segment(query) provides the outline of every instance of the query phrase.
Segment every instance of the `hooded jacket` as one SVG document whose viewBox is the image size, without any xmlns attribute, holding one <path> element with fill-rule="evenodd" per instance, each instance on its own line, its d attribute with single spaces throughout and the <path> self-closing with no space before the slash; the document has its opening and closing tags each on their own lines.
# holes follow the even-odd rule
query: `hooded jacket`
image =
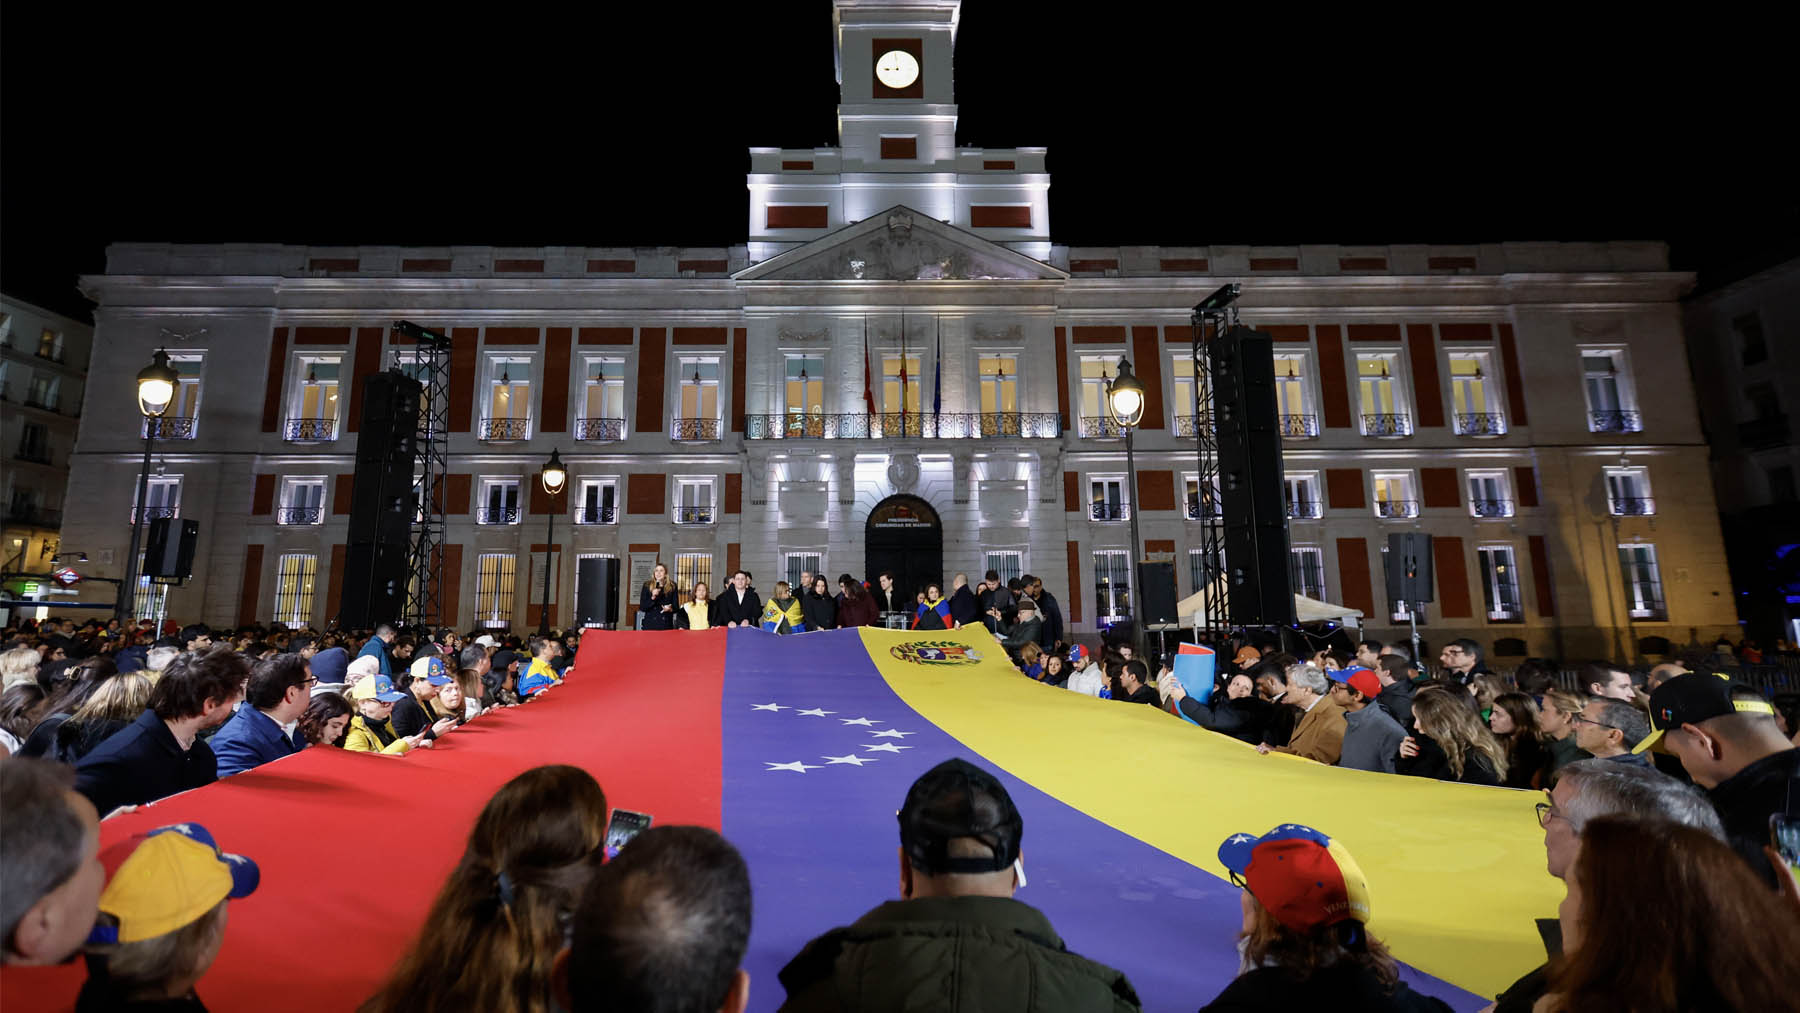
<svg viewBox="0 0 1800 1013">
<path fill-rule="evenodd" d="M 1069 952 L 1043 913 L 1012 898 L 970 896 L 921 898 L 883 903 L 849 926 L 835 929 L 811 941 L 778 975 L 788 995 L 780 1010 L 795 1013 L 856 1010 L 865 1013 L 886 1013 L 922 1009 L 1003 1009 L 1029 1013 L 1107 1013 L 1140 1009 L 1139 998 L 1123 973 Z"/>
</svg>

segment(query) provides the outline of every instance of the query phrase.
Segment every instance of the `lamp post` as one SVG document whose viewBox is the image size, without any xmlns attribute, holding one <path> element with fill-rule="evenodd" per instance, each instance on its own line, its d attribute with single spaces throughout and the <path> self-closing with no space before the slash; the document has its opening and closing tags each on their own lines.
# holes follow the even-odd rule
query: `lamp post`
<svg viewBox="0 0 1800 1013">
<path fill-rule="evenodd" d="M 550 508 L 547 512 L 547 535 L 545 553 L 543 589 L 540 617 L 539 636 L 546 636 L 550 633 L 549 612 L 554 523 L 556 512 L 556 499 L 565 486 L 567 475 L 557 450 L 553 449 L 552 454 L 540 473 L 541 484 L 550 499 Z"/>
<path fill-rule="evenodd" d="M 144 521 L 147 510 L 147 486 L 154 440 L 157 430 L 154 420 L 158 420 L 164 415 L 173 399 L 180 374 L 171 366 L 165 350 L 158 348 L 150 365 L 138 373 L 136 378 L 138 407 L 145 421 L 144 453 L 140 474 L 129 549 L 124 567 L 124 575 L 115 604 L 115 617 L 123 625 L 127 618 L 128 604 L 134 598 L 138 577 L 138 558 Z"/>
<path fill-rule="evenodd" d="M 1116 376 L 1108 387 L 1108 406 L 1115 420 L 1125 430 L 1129 492 L 1129 516 L 1131 536 L 1131 589 L 1134 599 L 1132 606 L 1135 634 L 1133 640 L 1134 654 L 1147 665 L 1144 646 L 1146 642 L 1142 608 L 1143 580 L 1140 556 L 1141 543 L 1138 512 L 1139 504 L 1133 438 L 1135 430 L 1142 421 L 1145 405 L 1145 389 L 1133 374 L 1129 360 L 1121 358 Z"/>
</svg>

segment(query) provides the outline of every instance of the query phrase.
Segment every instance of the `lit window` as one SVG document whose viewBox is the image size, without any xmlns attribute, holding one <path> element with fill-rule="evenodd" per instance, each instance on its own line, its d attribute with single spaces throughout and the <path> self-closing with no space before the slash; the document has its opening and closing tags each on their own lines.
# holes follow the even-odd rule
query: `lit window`
<svg viewBox="0 0 1800 1013">
<path fill-rule="evenodd" d="M 979 361 L 980 409 L 984 415 L 998 413 L 1013 413 L 1018 411 L 1018 357 L 1010 353 L 988 353 L 982 355 Z"/>
<path fill-rule="evenodd" d="M 1221 516 L 1222 512 L 1220 490 L 1216 476 L 1211 484 L 1210 495 L 1203 499 L 1201 492 L 1201 485 L 1197 474 L 1187 472 L 1183 477 L 1184 488 L 1183 509 L 1185 518 L 1189 520 L 1199 520 L 1204 518 Z"/>
<path fill-rule="evenodd" d="M 1364 435 L 1382 437 L 1407 436 L 1411 431 L 1411 419 L 1397 378 L 1397 357 L 1395 353 L 1358 353 L 1357 360 L 1362 431 Z"/>
<path fill-rule="evenodd" d="M 1287 517 L 1297 520 L 1316 519 L 1322 516 L 1322 504 L 1318 494 L 1318 476 L 1315 472 L 1288 473 L 1284 478 Z"/>
<path fill-rule="evenodd" d="M 676 479 L 676 500 L 674 520 L 679 524 L 711 524 L 715 521 L 714 505 L 714 479 L 710 477 L 678 477 Z"/>
<path fill-rule="evenodd" d="M 582 399 L 582 417 L 575 420 L 575 438 L 579 440 L 621 440 L 625 438 L 625 359 L 589 358 L 587 362 L 587 376 Z"/>
<path fill-rule="evenodd" d="M 520 520 L 519 492 L 521 482 L 516 478 L 483 478 L 481 485 L 481 504 L 477 516 L 477 523 L 484 525 L 518 524 Z"/>
<path fill-rule="evenodd" d="M 1130 517 L 1130 503 L 1125 491 L 1125 476 L 1090 476 L 1090 519 L 1098 521 L 1121 521 Z"/>
<path fill-rule="evenodd" d="M 313 525 L 322 523 L 325 511 L 323 505 L 325 482 L 324 477 L 286 478 L 283 484 L 282 497 L 276 520 L 280 525 Z"/>
<path fill-rule="evenodd" d="M 505 628 L 511 624 L 515 596 L 516 556 L 509 554 L 483 554 L 478 557 L 477 578 L 475 589 L 475 621 L 478 626 L 490 628 Z"/>
<path fill-rule="evenodd" d="M 679 416 L 672 421 L 672 439 L 685 441 L 711 441 L 720 439 L 720 368 L 718 356 L 705 357 L 683 357 L 679 359 Z"/>
<path fill-rule="evenodd" d="M 140 575 L 137 579 L 137 587 L 133 605 L 134 620 L 151 620 L 156 628 L 160 628 L 166 614 L 169 585 L 157 582 L 148 576 Z M 138 573 L 142 574 L 144 560 L 140 556 Z"/>
<path fill-rule="evenodd" d="M 1085 438 L 1124 438 L 1123 429 L 1112 416 L 1108 401 L 1108 392 L 1115 368 L 1121 357 L 1120 352 L 1106 355 L 1082 357 L 1080 367 L 1080 402 L 1079 435 Z"/>
<path fill-rule="evenodd" d="M 1172 355 L 1170 370 L 1171 382 L 1171 409 L 1176 436 L 1183 437 L 1196 436 L 1198 428 L 1197 389 L 1193 359 L 1190 351 Z"/>
<path fill-rule="evenodd" d="M 1415 495 L 1412 472 L 1373 472 L 1374 500 L 1373 505 L 1375 516 L 1385 518 L 1404 518 L 1417 517 L 1419 513 L 1419 504 Z"/>
<path fill-rule="evenodd" d="M 784 398 L 785 420 L 783 436 L 820 438 L 824 437 L 823 400 L 824 361 L 821 356 L 789 355 L 785 359 L 786 367 Z"/>
<path fill-rule="evenodd" d="M 39 357 L 61 362 L 63 358 L 63 337 L 62 333 L 51 328 L 44 328 L 41 334 L 39 347 L 37 353 Z"/>
<path fill-rule="evenodd" d="M 1655 503 L 1652 496 L 1646 467 L 1606 467 L 1605 475 L 1608 492 L 1610 511 L 1614 516 L 1650 516 L 1655 514 Z"/>
<path fill-rule="evenodd" d="M 679 591 L 687 600 L 691 601 L 694 589 L 698 583 L 708 584 L 709 598 L 712 591 L 712 555 L 708 553 L 677 553 L 675 557 L 675 577 Z"/>
<path fill-rule="evenodd" d="M 882 436 L 922 436 L 924 424 L 921 408 L 924 384 L 921 375 L 921 356 L 912 354 L 904 356 L 889 353 L 882 358 L 882 408 L 884 415 L 881 426 Z"/>
<path fill-rule="evenodd" d="M 488 376 L 487 417 L 483 424 L 481 439 L 488 441 L 511 441 L 528 439 L 530 434 L 531 376 L 532 363 L 529 357 L 493 356 L 488 359 Z"/>
<path fill-rule="evenodd" d="M 1649 544 L 1628 543 L 1619 545 L 1619 554 L 1626 589 L 1629 614 L 1634 619 L 1666 620 L 1667 616 L 1663 595 L 1655 547 Z"/>
<path fill-rule="evenodd" d="M 1514 622 L 1524 619 L 1519 593 L 1517 569 L 1512 548 L 1503 544 L 1478 547 L 1485 604 L 1489 621 Z"/>
<path fill-rule="evenodd" d="M 1484 518 L 1505 518 L 1514 516 L 1515 505 L 1510 486 L 1510 478 L 1506 470 L 1470 470 L 1467 476 L 1470 511 L 1473 516 Z"/>
<path fill-rule="evenodd" d="M 145 517 L 146 521 L 159 517 L 179 518 L 182 476 L 154 475 L 149 478 L 145 493 Z M 136 497 L 134 492 L 134 502 L 131 521 L 136 522 Z"/>
<path fill-rule="evenodd" d="M 984 550 L 983 574 L 989 569 L 997 572 L 1002 583 L 1019 578 L 1023 575 L 1023 550 Z"/>
<path fill-rule="evenodd" d="M 1449 356 L 1454 426 L 1456 434 L 1468 436 L 1497 436 L 1506 433 L 1505 419 L 1497 403 L 1492 400 L 1489 377 L 1491 373 L 1488 352 L 1457 352 Z"/>
<path fill-rule="evenodd" d="M 1314 599 L 1323 600 L 1325 596 L 1322 550 L 1313 546 L 1295 546 L 1290 549 L 1292 587 L 1294 592 Z"/>
<path fill-rule="evenodd" d="M 338 421 L 340 414 L 340 384 L 341 356 L 301 356 L 298 361 L 296 384 L 290 403 L 291 407 L 284 433 L 284 439 L 297 442 L 335 440 L 338 435 Z"/>
<path fill-rule="evenodd" d="M 617 479 L 585 478 L 580 482 L 575 515 L 575 523 L 584 525 L 601 524 L 612 524 L 618 522 L 617 497 Z"/>
<path fill-rule="evenodd" d="M 1318 419 L 1313 409 L 1308 376 L 1308 356 L 1304 353 L 1284 353 L 1275 355 L 1274 370 L 1278 417 L 1281 432 L 1284 438 L 1305 438 L 1319 436 Z"/>
<path fill-rule="evenodd" d="M 1643 428 L 1629 371 L 1625 348 L 1582 348 L 1581 353 L 1584 389 L 1589 415 L 1590 432 L 1605 433 L 1639 432 Z"/>
<path fill-rule="evenodd" d="M 317 556 L 310 554 L 283 554 L 279 559 L 274 614 L 275 622 L 294 628 L 304 627 L 310 622 L 317 567 Z"/>
<path fill-rule="evenodd" d="M 1096 607 L 1101 625 L 1110 625 L 1128 620 L 1131 615 L 1129 565 L 1129 553 L 1125 550 L 1097 550 L 1093 552 L 1096 593 Z"/>
</svg>

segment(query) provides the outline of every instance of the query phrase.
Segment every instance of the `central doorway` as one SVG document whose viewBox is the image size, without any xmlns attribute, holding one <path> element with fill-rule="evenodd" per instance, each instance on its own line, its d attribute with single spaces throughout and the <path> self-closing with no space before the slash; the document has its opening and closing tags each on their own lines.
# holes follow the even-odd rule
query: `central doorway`
<svg viewBox="0 0 1800 1013">
<path fill-rule="evenodd" d="M 877 576 L 885 570 L 893 575 L 896 588 L 908 603 L 931 582 L 943 583 L 943 536 L 940 518 L 932 505 L 919 497 L 901 494 L 883 499 L 871 512 L 865 527 L 866 575 L 870 588 L 879 587 Z"/>
</svg>

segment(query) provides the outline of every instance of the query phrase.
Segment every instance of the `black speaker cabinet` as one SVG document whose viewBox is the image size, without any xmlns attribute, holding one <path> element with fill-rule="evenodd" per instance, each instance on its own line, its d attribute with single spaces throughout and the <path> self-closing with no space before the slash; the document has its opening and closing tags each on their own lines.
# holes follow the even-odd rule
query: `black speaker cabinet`
<svg viewBox="0 0 1800 1013">
<path fill-rule="evenodd" d="M 610 628 L 619 621 L 619 586 L 620 564 L 616 557 L 583 557 L 577 561 L 577 606 L 575 618 L 577 626 L 603 625 Z"/>
<path fill-rule="evenodd" d="M 145 576 L 186 580 L 191 576 L 198 532 L 198 522 L 193 520 L 158 517 L 150 520 L 142 570 Z"/>
<path fill-rule="evenodd" d="M 411 531 L 417 508 L 413 485 L 421 384 L 395 370 L 364 378 L 362 411 L 356 451 L 339 622 L 346 628 L 365 628 L 402 618 L 411 574 L 410 559 Z"/>
<path fill-rule="evenodd" d="M 1389 533 L 1386 566 L 1387 593 L 1390 600 L 1420 603 L 1433 601 L 1433 548 L 1431 535 L 1417 532 Z"/>
<path fill-rule="evenodd" d="M 1174 564 L 1167 562 L 1141 562 L 1139 566 L 1139 617 L 1144 624 L 1178 623 Z"/>
<path fill-rule="evenodd" d="M 1244 627 L 1290 625 L 1294 619 L 1279 423 L 1275 389 L 1272 336 L 1236 326 L 1209 344 L 1210 363 L 1213 372 L 1221 507 L 1224 526 L 1224 554 L 1228 577 L 1228 620 Z"/>
</svg>

